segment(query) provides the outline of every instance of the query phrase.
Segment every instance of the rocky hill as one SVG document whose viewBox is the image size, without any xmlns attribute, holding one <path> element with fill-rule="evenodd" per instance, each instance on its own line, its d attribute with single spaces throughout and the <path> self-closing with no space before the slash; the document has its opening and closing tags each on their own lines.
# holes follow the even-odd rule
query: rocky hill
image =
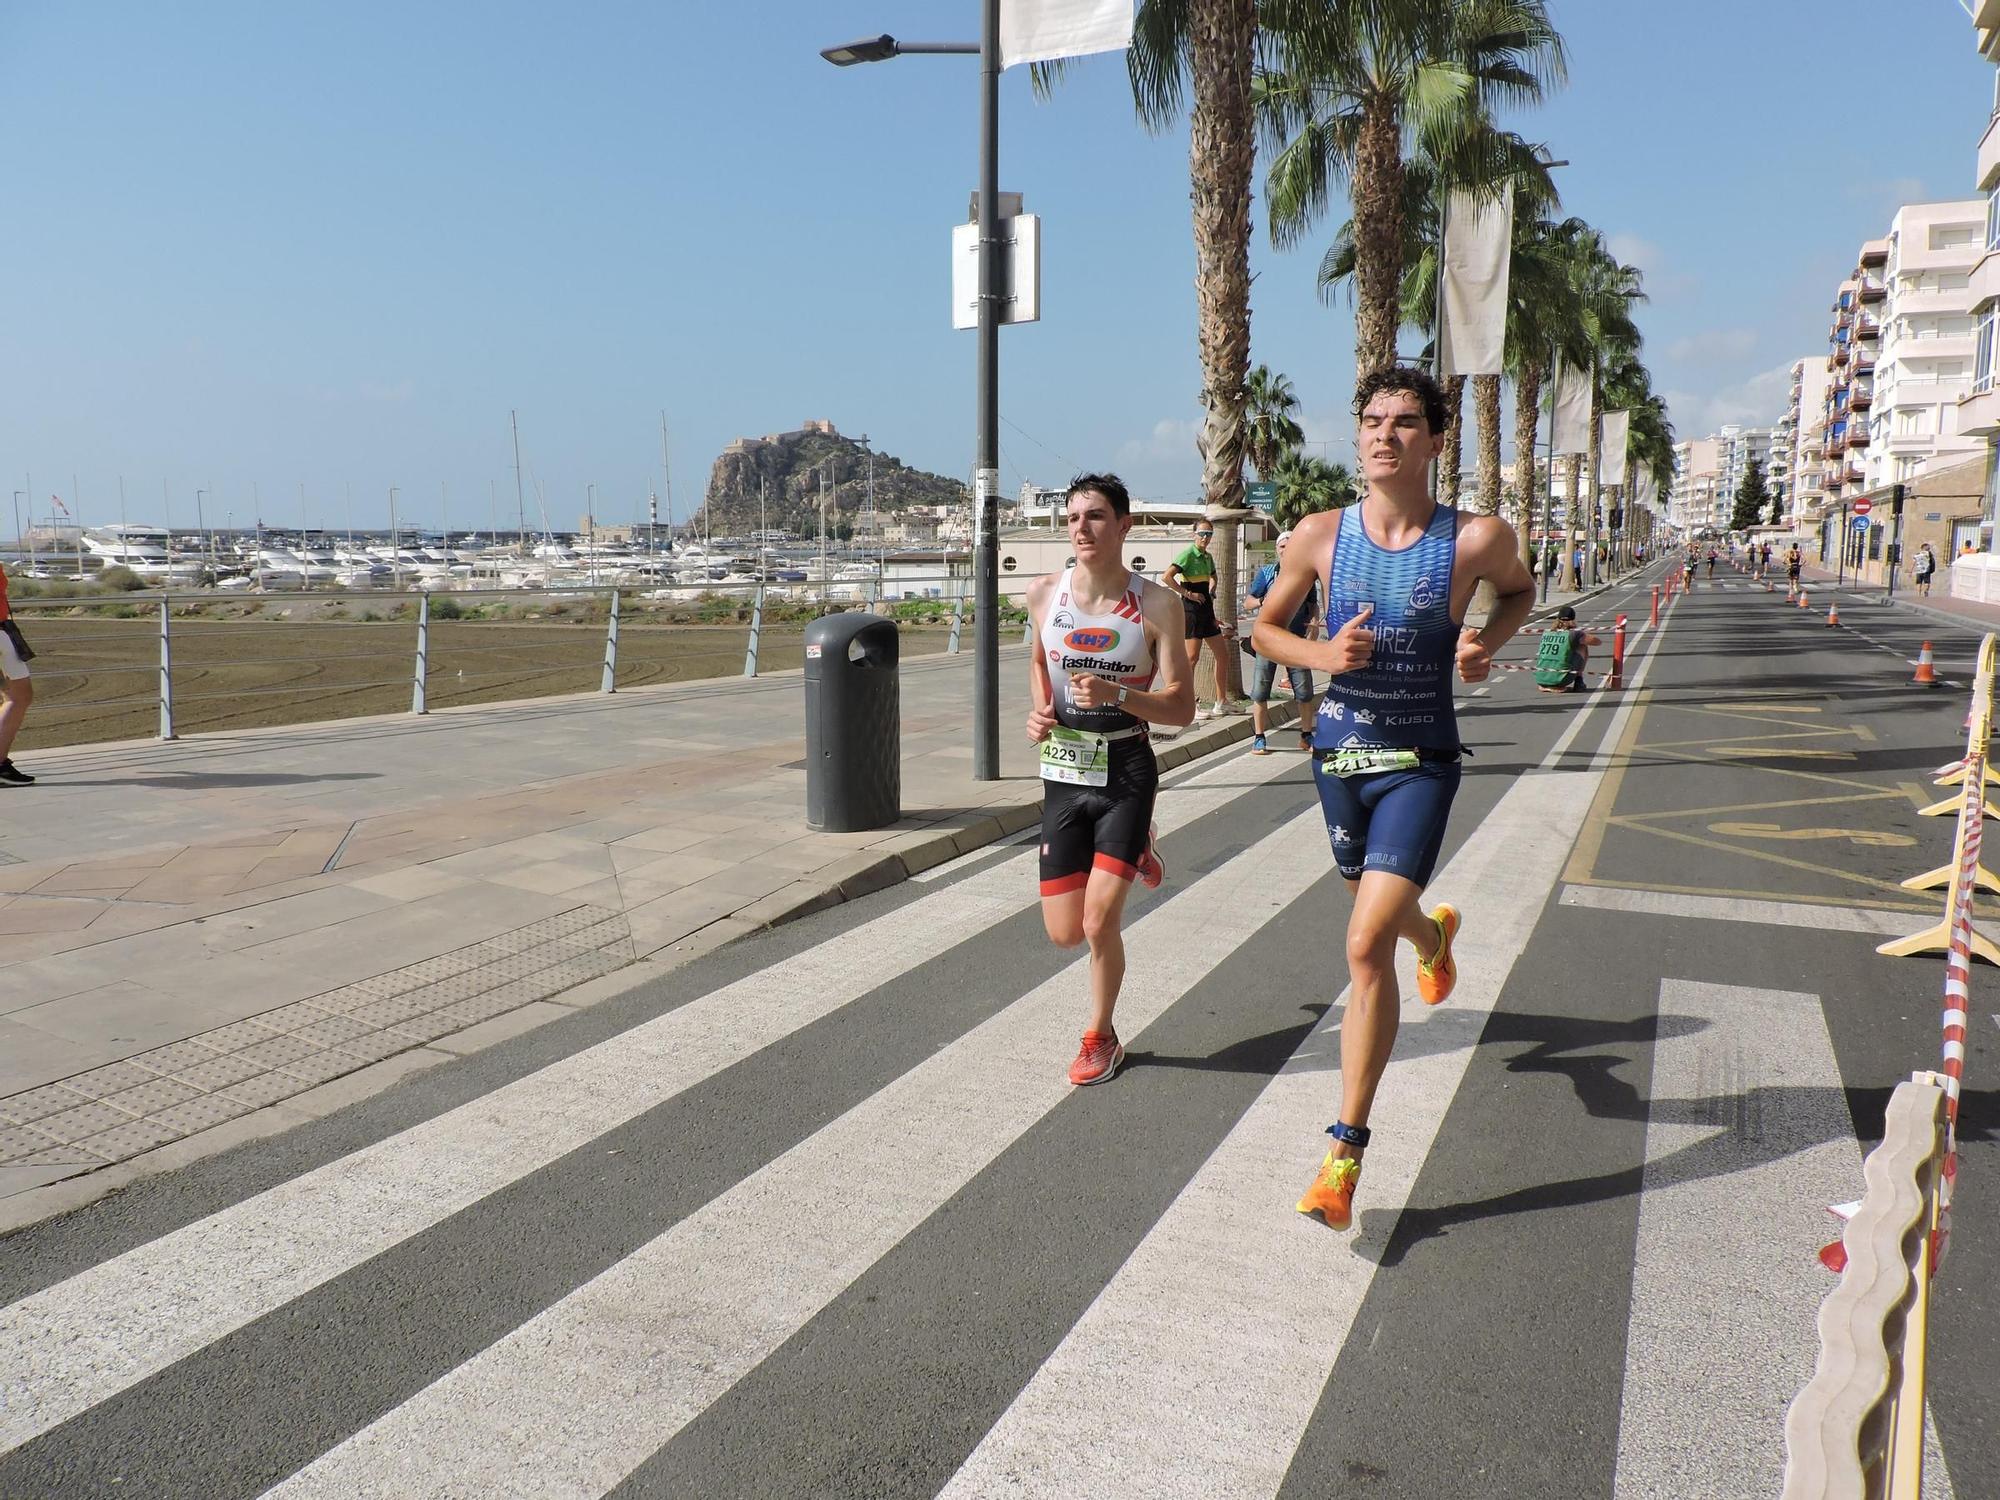
<svg viewBox="0 0 2000 1500">
<path fill-rule="evenodd" d="M 857 440 L 836 432 L 830 422 L 815 420 L 796 431 L 734 441 L 713 463 L 699 525 L 718 534 L 745 534 L 760 525 L 760 484 L 765 494 L 763 514 L 769 527 L 816 535 L 823 474 L 830 474 L 833 486 L 828 522 L 831 531 L 846 536 L 866 504 L 870 456 Z M 909 467 L 893 455 L 877 450 L 873 457 L 875 505 L 883 517 L 920 505 L 970 506 L 967 488 L 960 481 Z"/>
</svg>

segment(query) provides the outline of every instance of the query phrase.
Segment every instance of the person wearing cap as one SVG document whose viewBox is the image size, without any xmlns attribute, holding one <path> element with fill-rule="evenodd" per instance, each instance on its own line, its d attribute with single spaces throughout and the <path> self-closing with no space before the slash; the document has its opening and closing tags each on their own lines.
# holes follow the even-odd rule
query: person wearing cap
<svg viewBox="0 0 2000 1500">
<path fill-rule="evenodd" d="M 1213 523 L 1205 519 L 1195 523 L 1192 543 L 1177 554 L 1162 575 L 1162 582 L 1179 593 L 1183 599 L 1185 654 L 1191 672 L 1196 668 L 1205 641 L 1214 657 L 1216 696 L 1212 716 L 1218 717 L 1228 712 L 1228 663 L 1214 601 L 1218 564 L 1208 549 L 1214 535 Z"/>
<path fill-rule="evenodd" d="M 1601 643 L 1601 638 L 1576 627 L 1576 612 L 1572 606 L 1562 605 L 1556 612 L 1541 638 L 1534 669 L 1534 677 L 1539 690 L 1547 692 L 1577 692 L 1585 689 L 1584 674 L 1590 646 Z"/>
<path fill-rule="evenodd" d="M 1251 697 L 1254 732 L 1252 754 L 1268 754 L 1267 736 L 1270 699 L 1278 667 L 1275 662 L 1258 655 L 1253 674 Z M 1308 668 L 1286 666 L 1285 670 L 1298 711 L 1300 750 L 1311 752 L 1316 695 L 1312 673 Z M 1246 613 L 1253 621 L 1277 575 L 1292 532 L 1286 528 L 1276 538 L 1277 561 L 1262 565 L 1254 576 L 1247 593 Z M 1288 627 L 1293 634 L 1309 640 L 1314 638 L 1318 608 L 1318 585 L 1316 579 L 1310 591 L 1295 613 Z"/>
<path fill-rule="evenodd" d="M 24 786 L 33 784 L 34 778 L 14 765 L 10 757 L 11 748 L 32 700 L 32 684 L 27 661 L 34 655 L 11 615 L 5 570 L 0 566 L 0 786 Z"/>
</svg>

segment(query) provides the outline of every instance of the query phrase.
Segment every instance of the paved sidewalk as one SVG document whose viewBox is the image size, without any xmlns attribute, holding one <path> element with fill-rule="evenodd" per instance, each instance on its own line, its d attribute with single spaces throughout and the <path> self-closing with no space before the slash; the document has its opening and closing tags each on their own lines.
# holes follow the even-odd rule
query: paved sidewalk
<svg viewBox="0 0 2000 1500">
<path fill-rule="evenodd" d="M 736 937 L 877 889 L 1034 825 L 1041 789 L 1019 721 L 1027 705 L 1022 646 L 1002 650 L 1002 780 L 971 778 L 969 655 L 913 657 L 901 667 L 903 818 L 889 829 L 819 835 L 806 829 L 801 672 L 324 724 L 77 747 L 21 757 L 40 784 L 0 796 L 0 1200 L 90 1173 L 77 1201 L 149 1171 L 328 1112 L 407 1075 L 625 990 Z M 1163 770 L 1249 736 L 1247 715 L 1202 722 L 1158 745 Z M 0 1209 L 0 1228 L 49 1211 L 20 1201 Z"/>
</svg>

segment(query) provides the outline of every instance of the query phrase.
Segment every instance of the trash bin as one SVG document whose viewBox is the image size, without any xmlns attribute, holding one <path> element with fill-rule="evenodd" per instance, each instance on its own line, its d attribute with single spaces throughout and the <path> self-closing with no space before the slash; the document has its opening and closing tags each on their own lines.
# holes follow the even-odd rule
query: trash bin
<svg viewBox="0 0 2000 1500">
<path fill-rule="evenodd" d="M 808 826 L 817 831 L 848 832 L 888 826 L 900 818 L 899 636 L 895 621 L 853 610 L 827 616 L 808 624 L 805 635 L 805 688 Z"/>
</svg>

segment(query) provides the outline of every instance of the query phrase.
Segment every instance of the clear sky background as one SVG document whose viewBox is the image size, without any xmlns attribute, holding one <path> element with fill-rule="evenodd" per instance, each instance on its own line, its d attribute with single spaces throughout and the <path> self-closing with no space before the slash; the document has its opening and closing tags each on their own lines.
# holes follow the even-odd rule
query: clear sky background
<svg viewBox="0 0 2000 1500">
<path fill-rule="evenodd" d="M 129 518 L 191 525 L 199 486 L 209 522 L 381 526 L 395 485 L 403 518 L 510 527 L 515 502 L 508 412 L 518 410 L 530 525 L 574 526 L 590 491 L 603 521 L 638 519 L 662 481 L 660 415 L 670 426 L 673 515 L 688 516 L 724 443 L 823 417 L 918 466 L 963 477 L 971 470 L 973 336 L 948 327 L 948 241 L 975 181 L 976 75 L 969 59 L 915 57 L 841 71 L 816 49 L 878 31 L 935 41 L 975 35 L 972 0 L 656 0 L 652 3 L 65 3 L 0 0 L 0 286 L 0 471 L 47 516 L 52 492 L 91 523 L 116 519 L 121 475 Z M 1647 274 L 1646 352 L 1682 437 L 1779 415 L 1790 360 L 1823 350 L 1833 289 L 1900 202 L 1968 196 L 1995 79 L 1956 0 L 1682 0 L 1670 7 L 1554 0 L 1571 52 L 1570 88 L 1514 126 L 1564 159 L 1565 208 L 1603 227 Z M 1051 101 L 1034 101 L 1023 70 L 1003 78 L 1002 180 L 1044 218 L 1043 322 L 1002 332 L 1003 485 L 1063 483 L 1077 468 L 1116 467 L 1145 495 L 1180 499 L 1197 493 L 1198 386 L 1184 127 L 1151 137 L 1135 124 L 1121 58 L 1076 66 Z M 1313 273 L 1340 212 L 1296 252 L 1271 251 L 1257 212 L 1252 355 L 1291 376 L 1326 455 L 1351 458 L 1352 311 L 1317 299 Z"/>
</svg>

